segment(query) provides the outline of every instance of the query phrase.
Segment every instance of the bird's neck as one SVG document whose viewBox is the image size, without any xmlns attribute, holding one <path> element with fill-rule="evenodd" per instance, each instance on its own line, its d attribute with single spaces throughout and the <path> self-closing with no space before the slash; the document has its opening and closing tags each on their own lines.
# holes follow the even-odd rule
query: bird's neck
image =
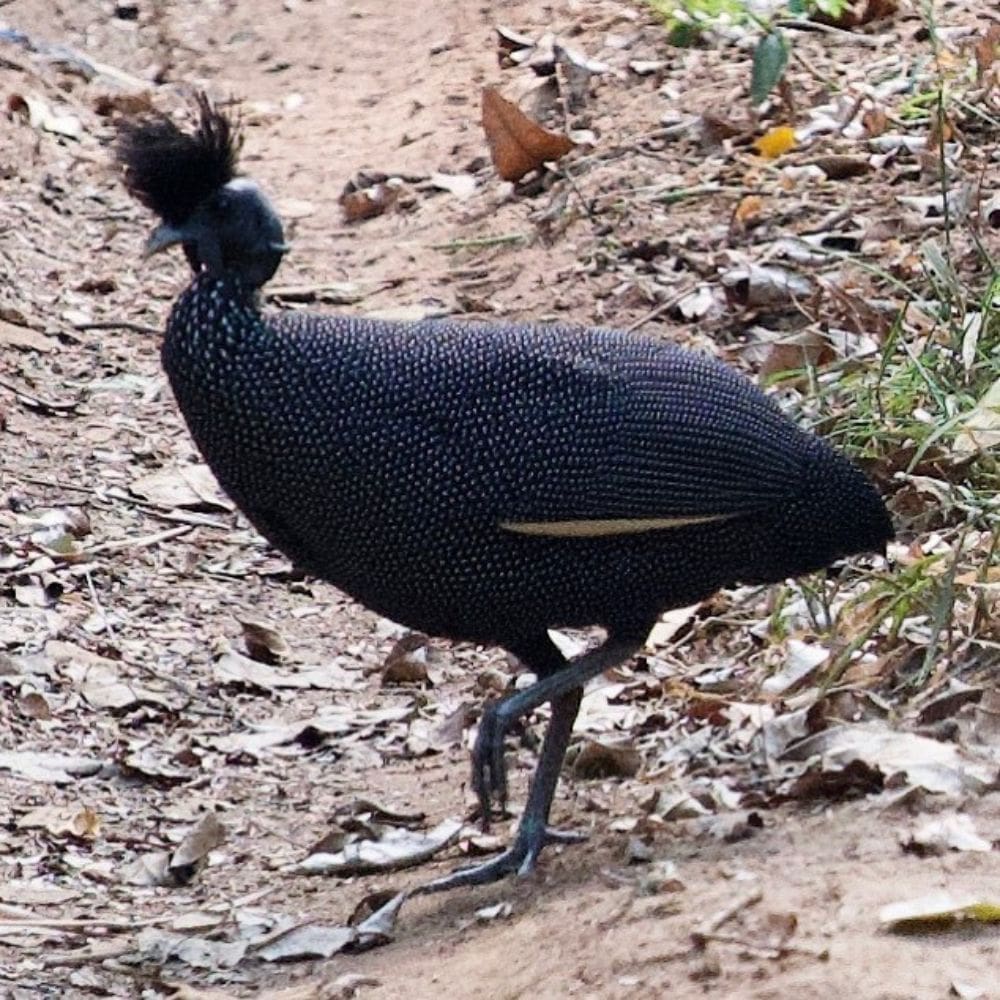
<svg viewBox="0 0 1000 1000">
<path fill-rule="evenodd" d="M 260 333 L 262 326 L 257 292 L 250 285 L 234 274 L 211 275 L 206 272 L 197 274 L 172 308 L 166 330 L 164 345 L 165 356 L 178 352 L 195 364 L 223 361 L 228 357 L 233 359 L 250 335 Z"/>
</svg>

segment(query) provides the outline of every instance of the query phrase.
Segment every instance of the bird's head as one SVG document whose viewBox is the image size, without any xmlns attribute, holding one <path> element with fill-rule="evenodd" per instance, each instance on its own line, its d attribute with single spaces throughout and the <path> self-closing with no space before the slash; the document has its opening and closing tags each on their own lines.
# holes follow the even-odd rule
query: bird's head
<svg viewBox="0 0 1000 1000">
<path fill-rule="evenodd" d="M 193 269 L 217 275 L 231 274 L 239 277 L 252 288 L 259 288 L 274 275 L 287 248 L 280 219 L 268 199 L 253 180 L 235 175 L 241 137 L 231 121 L 202 94 L 197 99 L 199 122 L 192 133 L 183 132 L 172 120 L 161 115 L 144 116 L 121 126 L 116 152 L 128 190 L 163 220 L 146 243 L 146 254 L 158 252 L 180 243 Z"/>
</svg>

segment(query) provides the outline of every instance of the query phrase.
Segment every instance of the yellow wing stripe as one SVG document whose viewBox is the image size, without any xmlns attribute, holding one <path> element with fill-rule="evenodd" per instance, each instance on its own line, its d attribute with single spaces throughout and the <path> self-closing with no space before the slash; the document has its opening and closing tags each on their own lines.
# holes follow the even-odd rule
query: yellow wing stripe
<svg viewBox="0 0 1000 1000">
<path fill-rule="evenodd" d="M 733 518 L 736 514 L 726 513 L 694 516 L 624 519 L 594 519 L 526 522 L 506 521 L 500 524 L 501 528 L 519 534 L 550 537 L 598 537 L 635 534 L 658 530 L 680 528 L 693 525 L 723 521 Z"/>
</svg>

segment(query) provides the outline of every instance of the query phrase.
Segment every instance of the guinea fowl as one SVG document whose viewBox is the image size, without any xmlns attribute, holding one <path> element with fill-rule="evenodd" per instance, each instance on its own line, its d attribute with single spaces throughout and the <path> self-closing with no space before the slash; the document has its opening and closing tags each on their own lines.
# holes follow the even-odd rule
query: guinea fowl
<svg viewBox="0 0 1000 1000">
<path fill-rule="evenodd" d="M 430 889 L 481 883 L 533 868 L 544 845 L 572 837 L 548 828 L 551 803 L 586 681 L 637 653 L 663 611 L 697 602 L 725 585 L 770 583 L 819 569 L 854 553 L 883 550 L 893 531 L 880 496 L 851 461 L 797 425 L 743 376 L 707 356 L 624 332 L 567 326 L 492 325 L 446 321 L 403 323 L 295 312 L 261 312 L 257 292 L 275 274 L 286 248 L 278 214 L 255 183 L 235 173 L 240 136 L 234 123 L 202 95 L 197 126 L 185 133 L 166 117 L 151 115 L 123 124 L 116 151 L 128 190 L 163 220 L 148 241 L 148 253 L 181 243 L 195 276 L 172 308 L 162 348 L 162 362 L 191 435 L 223 488 L 263 536 L 308 572 L 330 582 L 379 614 L 437 637 L 503 647 L 536 675 L 536 683 L 485 706 L 473 752 L 473 779 L 485 824 L 507 800 L 504 736 L 515 721 L 548 701 L 552 715 L 516 836 L 504 853 L 430 883 Z M 554 646 L 549 628 L 588 626 L 606 630 L 604 644 L 569 661 Z"/>
</svg>

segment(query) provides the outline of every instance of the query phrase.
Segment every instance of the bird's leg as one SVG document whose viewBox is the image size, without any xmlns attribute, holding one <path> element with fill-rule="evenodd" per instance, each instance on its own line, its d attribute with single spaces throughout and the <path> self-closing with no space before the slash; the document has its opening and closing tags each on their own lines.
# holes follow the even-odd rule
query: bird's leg
<svg viewBox="0 0 1000 1000">
<path fill-rule="evenodd" d="M 478 795 L 484 824 L 491 818 L 494 799 L 505 805 L 507 788 L 504 743 L 506 734 L 517 719 L 525 716 L 547 701 L 553 702 L 563 693 L 583 685 L 607 669 L 631 657 L 641 646 L 644 639 L 619 639 L 611 637 L 602 645 L 572 661 L 566 661 L 553 646 L 552 651 L 559 659 L 558 669 L 553 668 L 551 654 L 538 670 L 539 680 L 529 688 L 515 692 L 490 705 L 484 710 L 473 752 L 473 785 Z M 527 665 L 534 667 L 534 660 L 526 659 Z M 561 766 L 561 756 L 556 767 Z"/>
<path fill-rule="evenodd" d="M 513 844 L 498 856 L 484 863 L 460 869 L 418 888 L 416 894 L 444 891 L 462 886 L 490 883 L 513 873 L 526 874 L 531 872 L 543 847 L 548 843 L 581 838 L 549 830 L 547 822 L 559 774 L 580 704 L 584 684 L 607 669 L 629 658 L 641 647 L 642 639 L 609 639 L 603 645 L 571 662 L 556 672 L 541 678 L 531 687 L 508 696 L 494 706 L 495 721 L 491 726 L 483 745 L 478 741 L 474 760 L 477 784 L 482 800 L 484 788 L 487 802 L 505 783 L 502 748 L 504 734 L 514 721 L 547 701 L 552 703 L 552 715 L 524 811 Z M 498 756 L 494 740 L 499 742 L 500 751 Z"/>
<path fill-rule="evenodd" d="M 472 782 L 479 799 L 481 819 L 484 831 L 488 831 L 493 814 L 493 802 L 498 802 L 498 814 L 502 818 L 506 811 L 507 797 L 506 766 L 504 753 L 506 732 L 510 723 L 505 721 L 499 707 L 518 693 L 514 692 L 499 701 L 487 703 L 483 709 L 472 754 Z M 504 645 L 538 678 L 542 679 L 566 668 L 569 662 L 545 631 L 539 635 Z"/>
</svg>

